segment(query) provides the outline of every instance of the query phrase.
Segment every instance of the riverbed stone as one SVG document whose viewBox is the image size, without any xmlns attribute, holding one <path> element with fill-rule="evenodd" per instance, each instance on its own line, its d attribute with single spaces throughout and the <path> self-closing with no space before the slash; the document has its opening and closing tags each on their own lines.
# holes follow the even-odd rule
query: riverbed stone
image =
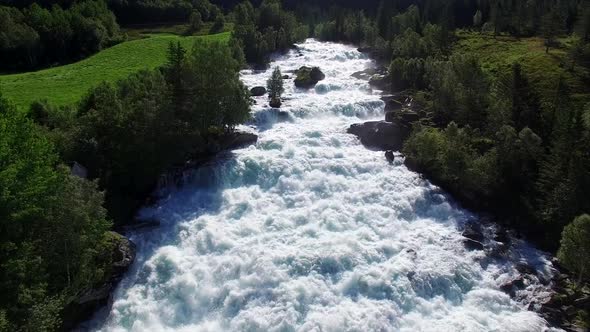
<svg viewBox="0 0 590 332">
<path fill-rule="evenodd" d="M 354 124 L 348 129 L 348 133 L 352 134 L 358 137 L 363 145 L 368 148 L 380 151 L 386 151 L 388 150 L 397 151 L 401 150 L 404 141 L 409 135 L 410 129 L 395 123 L 391 123 L 383 121 L 371 121 L 359 124 Z"/>
<path fill-rule="evenodd" d="M 294 82 L 295 86 L 299 88 L 309 89 L 313 87 L 320 81 L 325 79 L 325 74 L 321 71 L 319 67 L 312 67 L 302 66 L 297 70 L 296 75 Z"/>
<path fill-rule="evenodd" d="M 385 152 L 385 156 L 387 160 L 390 164 L 394 164 L 393 163 L 395 159 L 395 156 L 393 151 L 391 150 L 389 150 Z"/>
<path fill-rule="evenodd" d="M 256 87 L 252 87 L 254 88 L 250 89 L 250 93 L 251 95 L 256 97 L 265 95 L 267 92 L 266 88 L 262 86 L 258 86 Z"/>
</svg>

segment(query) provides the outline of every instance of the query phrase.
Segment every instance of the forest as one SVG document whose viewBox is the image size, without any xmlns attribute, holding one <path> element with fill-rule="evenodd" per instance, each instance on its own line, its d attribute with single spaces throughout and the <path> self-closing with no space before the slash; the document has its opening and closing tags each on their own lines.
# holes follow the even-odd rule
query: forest
<svg viewBox="0 0 590 332">
<path fill-rule="evenodd" d="M 196 42 L 191 49 L 171 42 L 166 63 L 154 70 L 143 70 L 117 82 L 101 82 L 75 104 L 57 107 L 41 99 L 22 110 L 0 94 L 0 294 L 0 331 L 54 331 L 64 327 L 65 308 L 87 290 L 108 281 L 116 238 L 112 230 L 129 223 L 166 170 L 206 151 L 211 141 L 249 120 L 252 101 L 238 74 L 245 67 L 265 68 L 274 52 L 285 52 L 308 37 L 357 45 L 387 69 L 387 94 L 408 96 L 421 119 L 412 124 L 412 132 L 402 149 L 408 166 L 423 173 L 471 208 L 492 213 L 559 257 L 565 266 L 583 279 L 589 277 L 587 247 L 590 226 L 590 49 L 590 0 L 496 0 L 286 1 L 93 0 L 31 1 L 0 0 L 0 72 L 13 73 L 57 66 L 81 60 L 128 39 L 123 27 L 156 23 L 184 24 L 198 31 L 208 21 L 218 33 L 228 23 L 232 31 L 229 42 Z M 72 174 L 69 167 L 76 162 L 87 167 L 87 180 Z M 553 62 L 538 62 L 522 56 L 532 50 Z M 507 56 L 499 60 L 492 55 L 500 45 Z M 506 45 L 523 45 L 528 51 L 514 50 Z M 279 87 L 269 84 L 273 91 L 283 91 L 282 80 Z M 277 68 L 276 81 L 282 76 Z"/>
</svg>

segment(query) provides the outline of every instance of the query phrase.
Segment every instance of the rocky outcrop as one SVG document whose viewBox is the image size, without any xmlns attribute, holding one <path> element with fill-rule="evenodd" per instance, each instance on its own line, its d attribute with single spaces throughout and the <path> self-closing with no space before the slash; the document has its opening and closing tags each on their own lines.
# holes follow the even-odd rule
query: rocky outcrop
<svg viewBox="0 0 590 332">
<path fill-rule="evenodd" d="M 294 81 L 295 86 L 299 88 L 309 89 L 313 87 L 320 81 L 325 79 L 325 74 L 317 67 L 311 67 L 303 66 L 296 71 L 296 77 Z"/>
<path fill-rule="evenodd" d="M 547 320 L 551 324 L 562 328 L 568 331 L 588 331 L 585 329 L 575 325 L 580 314 L 588 315 L 590 311 L 590 291 L 584 287 L 573 287 L 573 282 L 567 273 L 560 273 L 554 279 L 555 286 L 553 288 L 554 292 L 548 300 L 540 304 L 540 308 L 537 310 L 541 316 Z"/>
<path fill-rule="evenodd" d="M 100 308 L 111 304 L 113 292 L 125 273 L 135 260 L 136 250 L 135 244 L 125 237 L 117 233 L 111 232 L 112 248 L 111 257 L 112 261 L 111 266 L 110 273 L 104 282 L 100 283 L 80 294 L 70 303 L 65 307 L 64 312 L 63 329 L 68 330 L 72 329 L 82 322 L 89 319 Z"/>
<path fill-rule="evenodd" d="M 265 95 L 267 92 L 266 88 L 262 86 L 258 86 L 251 89 L 250 88 L 250 92 L 251 96 L 252 96 L 256 97 Z"/>
<path fill-rule="evenodd" d="M 465 225 L 465 229 L 463 230 L 462 234 L 464 238 L 463 242 L 465 247 L 469 250 L 483 250 L 484 246 L 483 242 L 485 237 L 481 228 L 479 224 L 474 222 L 470 222 Z"/>
<path fill-rule="evenodd" d="M 401 111 L 403 107 L 403 103 L 396 97 L 398 96 L 384 96 L 380 99 L 384 101 L 385 105 L 384 111 L 385 111 L 386 115 L 388 112 Z"/>
<path fill-rule="evenodd" d="M 392 165 L 395 160 L 395 156 L 393 151 L 389 150 L 385 152 L 385 156 L 388 162 Z"/>
<path fill-rule="evenodd" d="M 256 144 L 258 137 L 256 134 L 244 132 L 236 131 L 234 132 L 226 133 L 222 135 L 215 137 L 211 137 L 207 148 L 207 153 L 211 155 L 216 154 L 222 151 L 236 149 L 244 147 L 249 145 Z"/>
<path fill-rule="evenodd" d="M 396 123 L 391 123 L 383 121 L 373 121 L 360 124 L 354 124 L 348 129 L 348 133 L 352 134 L 358 137 L 363 145 L 368 148 L 383 151 L 390 150 L 397 151 L 401 150 L 404 141 L 408 136 L 410 132 L 409 128 L 400 125 Z"/>
<path fill-rule="evenodd" d="M 391 80 L 388 74 L 375 74 L 369 79 L 369 83 L 371 86 L 380 90 L 387 91 L 391 90 Z"/>
<path fill-rule="evenodd" d="M 372 76 L 378 74 L 380 74 L 384 73 L 380 70 L 376 68 L 368 68 L 361 71 L 355 72 L 350 76 L 358 79 L 365 80 L 367 81 L 370 80 Z"/>
</svg>

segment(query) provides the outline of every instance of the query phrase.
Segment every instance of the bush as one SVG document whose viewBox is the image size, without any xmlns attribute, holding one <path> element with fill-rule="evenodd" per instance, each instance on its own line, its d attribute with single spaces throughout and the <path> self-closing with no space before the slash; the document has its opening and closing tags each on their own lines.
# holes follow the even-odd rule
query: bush
<svg viewBox="0 0 590 332">
<path fill-rule="evenodd" d="M 578 274 L 580 280 L 589 276 L 590 272 L 590 215 L 584 214 L 574 219 L 573 222 L 565 227 L 562 233 L 561 244 L 558 254 L 558 258 L 563 265 L 570 270 Z"/>
</svg>

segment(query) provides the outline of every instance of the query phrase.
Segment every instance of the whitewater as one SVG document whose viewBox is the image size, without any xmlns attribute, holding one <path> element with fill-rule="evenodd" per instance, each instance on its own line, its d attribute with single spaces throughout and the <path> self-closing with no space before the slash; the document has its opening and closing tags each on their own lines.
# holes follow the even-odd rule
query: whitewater
<svg viewBox="0 0 590 332">
<path fill-rule="evenodd" d="M 352 46 L 320 42 L 310 39 L 287 54 L 274 57 L 270 68 L 277 66 L 288 76 L 301 66 L 319 66 L 327 78 L 310 91 L 295 89 L 292 79 L 285 80 L 284 102 L 281 112 L 268 108 L 267 96 L 256 98 L 252 123 L 239 129 L 253 131 L 260 136 L 257 145 L 226 153 L 190 174 L 183 186 L 164 188 L 160 202 L 141 211 L 142 217 L 159 219 L 161 228 L 131 235 L 138 248 L 137 260 L 116 291 L 113 304 L 103 316 L 94 320 L 92 330 L 103 331 L 537 331 L 552 330 L 538 314 L 526 309 L 533 299 L 549 292 L 548 281 L 553 273 L 549 256 L 516 239 L 507 260 L 490 260 L 482 250 L 468 251 L 463 244 L 462 230 L 465 223 L 477 220 L 477 216 L 459 207 L 443 191 L 403 165 L 403 156 L 397 153 L 394 164 L 388 163 L 382 152 L 368 150 L 346 131 L 351 124 L 383 118 L 384 106 L 378 91 L 372 91 L 366 81 L 350 77 L 354 73 L 375 64 Z M 499 286 L 518 275 L 515 264 L 524 262 L 536 268 L 539 277 L 513 298 L 501 291 Z M 272 71 L 244 70 L 240 76 L 247 87 L 264 86 Z"/>
</svg>

